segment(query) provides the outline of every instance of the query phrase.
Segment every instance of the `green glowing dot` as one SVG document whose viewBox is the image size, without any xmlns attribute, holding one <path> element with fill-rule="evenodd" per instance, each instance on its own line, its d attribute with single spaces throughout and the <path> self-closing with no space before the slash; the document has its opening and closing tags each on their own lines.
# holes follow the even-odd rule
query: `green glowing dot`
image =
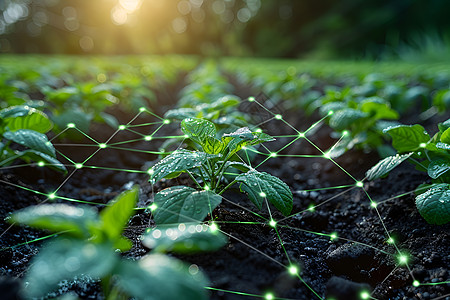
<svg viewBox="0 0 450 300">
<path fill-rule="evenodd" d="M 276 157 L 277 155 L 277 153 L 272 152 L 272 154 L 271 152 L 269 156 L 272 157 Z"/>
<path fill-rule="evenodd" d="M 278 114 L 276 114 L 275 117 L 275 119 L 280 120 L 282 119 L 282 115 Z"/>
<path fill-rule="evenodd" d="M 100 145 L 99 143 L 99 148 L 102 148 L 103 149 L 107 147 L 107 145 L 103 143 L 101 143 Z"/>
<path fill-rule="evenodd" d="M 302 132 L 301 131 L 298 135 L 299 138 L 304 138 L 305 136 L 306 135 Z"/>
<path fill-rule="evenodd" d="M 395 241 L 391 236 L 387 241 L 387 243 L 392 244 L 396 243 L 395 242 Z"/>
<path fill-rule="evenodd" d="M 154 171 L 153 168 L 151 168 L 146 172 L 150 175 L 153 175 Z"/>
<path fill-rule="evenodd" d="M 273 300 L 274 299 L 274 295 L 271 293 L 267 293 L 264 297 L 264 299 L 269 300 Z"/>
<path fill-rule="evenodd" d="M 126 126 L 125 125 L 121 125 L 117 128 L 120 130 L 125 130 L 126 128 Z"/>
<path fill-rule="evenodd" d="M 48 195 L 48 198 L 53 200 L 54 199 L 56 198 L 56 194 L 54 193 L 52 193 Z"/>
<path fill-rule="evenodd" d="M 40 167 L 42 167 L 46 164 L 42 161 L 40 161 L 36 164 Z"/>
<path fill-rule="evenodd" d="M 255 97 L 252 96 L 248 98 L 248 101 L 251 102 L 255 101 Z"/>
<path fill-rule="evenodd" d="M 275 220 L 271 219 L 269 223 L 270 226 L 274 228 L 276 227 L 277 222 Z"/>
<path fill-rule="evenodd" d="M 152 140 L 152 136 L 145 136 L 144 139 L 145 141 L 149 141 Z"/>
<path fill-rule="evenodd" d="M 329 116 L 333 115 L 334 113 L 333 109 L 332 111 L 331 109 L 328 113 Z"/>
<path fill-rule="evenodd" d="M 146 111 L 146 108 L 145 107 L 141 107 L 140 106 L 139 111 L 142 112 Z"/>
<path fill-rule="evenodd" d="M 48 146 L 51 146 L 51 142 L 49 141 L 48 140 L 45 144 Z"/>
<path fill-rule="evenodd" d="M 186 134 L 185 133 L 184 138 L 188 138 L 190 137 Z"/>
<path fill-rule="evenodd" d="M 421 283 L 417 280 L 414 280 L 412 284 L 413 284 L 414 287 L 418 287 L 420 284 Z"/>
<path fill-rule="evenodd" d="M 259 193 L 260 197 L 266 197 L 266 193 L 265 192 L 261 192 Z"/>
<path fill-rule="evenodd" d="M 398 260 L 399 264 L 403 264 L 401 265 L 407 264 L 408 261 L 408 257 L 406 255 L 402 254 L 401 253 L 398 257 Z"/>
<path fill-rule="evenodd" d="M 262 133 L 262 129 L 259 128 L 255 130 L 255 132 L 260 133 Z"/>
<path fill-rule="evenodd" d="M 342 132 L 342 135 L 345 136 L 349 134 L 350 133 L 346 130 Z"/>
<path fill-rule="evenodd" d="M 166 119 L 162 122 L 165 124 L 170 124 L 171 121 L 167 119 Z"/>
<path fill-rule="evenodd" d="M 288 269 L 289 273 L 292 275 L 297 275 L 298 273 L 298 267 L 293 265 L 291 265 Z"/>
<path fill-rule="evenodd" d="M 204 190 L 209 191 L 210 189 L 209 185 L 205 185 L 204 188 Z"/>
<path fill-rule="evenodd" d="M 73 123 L 69 123 L 65 126 L 67 126 L 67 128 L 74 128 L 77 126 Z"/>
<path fill-rule="evenodd" d="M 245 150 L 247 150 L 247 148 L 248 147 L 244 146 L 240 149 Z"/>
<path fill-rule="evenodd" d="M 314 212 L 315 210 L 315 205 L 314 204 L 310 204 L 308 208 L 308 209 L 310 212 Z"/>
<path fill-rule="evenodd" d="M 216 223 L 212 222 L 211 222 L 209 226 L 211 231 L 211 232 L 215 232 L 219 230 L 219 229 Z"/>
<path fill-rule="evenodd" d="M 362 291 L 360 295 L 361 299 L 369 299 L 370 297 L 370 296 L 369 292 L 365 291 Z"/>
<path fill-rule="evenodd" d="M 427 144 L 425 143 L 421 143 L 420 142 L 419 147 L 424 148 L 425 148 Z"/>
<path fill-rule="evenodd" d="M 75 168 L 80 169 L 84 166 L 80 163 L 76 163 L 78 164 L 75 164 Z"/>
<path fill-rule="evenodd" d="M 332 233 L 329 235 L 331 240 L 334 240 L 338 238 L 338 234 L 335 232 L 333 233 Z"/>
<path fill-rule="evenodd" d="M 156 210 L 157 209 L 157 205 L 154 203 L 148 207 L 152 212 Z"/>
<path fill-rule="evenodd" d="M 323 155 L 324 158 L 329 159 L 331 158 L 331 156 L 329 152 L 325 152 Z"/>
<path fill-rule="evenodd" d="M 359 187 L 363 187 L 364 183 L 363 185 L 363 182 L 359 181 L 357 183 L 356 181 L 356 186 Z"/>
<path fill-rule="evenodd" d="M 372 201 L 370 205 L 371 207 L 376 208 L 378 204 L 376 202 Z"/>
</svg>

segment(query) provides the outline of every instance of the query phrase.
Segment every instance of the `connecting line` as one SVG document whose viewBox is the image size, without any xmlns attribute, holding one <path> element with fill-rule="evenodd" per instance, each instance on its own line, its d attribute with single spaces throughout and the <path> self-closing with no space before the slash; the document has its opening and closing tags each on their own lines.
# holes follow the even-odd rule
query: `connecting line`
<svg viewBox="0 0 450 300">
<path fill-rule="evenodd" d="M 247 296 L 251 297 L 268 299 L 279 300 L 294 300 L 296 299 L 288 298 L 284 298 L 273 296 L 270 298 L 267 297 L 267 295 L 261 295 L 253 294 L 242 292 L 227 290 L 217 288 L 209 287 L 204 287 L 205 289 L 222 292 L 226 293 L 235 294 L 243 296 Z"/>
<path fill-rule="evenodd" d="M 266 222 L 268 221 L 267 219 L 255 212 L 249 209 L 234 202 L 222 196 L 222 199 L 229 203 L 246 211 L 262 219 Z"/>
<path fill-rule="evenodd" d="M 429 186 L 423 187 L 400 194 L 386 199 L 381 201 L 377 202 L 377 204 L 382 204 L 387 202 L 391 200 L 397 199 L 402 197 L 407 196 L 416 191 L 421 191 L 429 189 L 431 187 L 436 185 L 437 184 L 432 184 Z"/>
<path fill-rule="evenodd" d="M 5 250 L 12 249 L 25 245 L 26 245 L 40 241 L 51 238 L 58 235 L 69 231 L 62 231 L 60 232 L 59 232 L 49 235 L 43 237 L 37 238 L 33 240 L 17 244 L 13 246 L 2 248 L 1 247 L 0 252 Z M 4 233 L 2 233 L 1 237 Z M 6 233 L 6 230 L 5 231 Z"/>
</svg>

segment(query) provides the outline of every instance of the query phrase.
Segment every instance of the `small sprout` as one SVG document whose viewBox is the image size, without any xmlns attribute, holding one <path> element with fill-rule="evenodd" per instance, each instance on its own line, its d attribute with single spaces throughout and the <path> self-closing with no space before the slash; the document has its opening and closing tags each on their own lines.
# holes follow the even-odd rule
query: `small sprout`
<svg viewBox="0 0 450 300">
<path fill-rule="evenodd" d="M 277 223 L 275 220 L 271 219 L 269 223 L 270 226 L 274 228 L 276 227 Z"/>
<path fill-rule="evenodd" d="M 65 126 L 67 126 L 67 128 L 75 128 L 76 127 L 75 123 L 69 123 Z"/>
<path fill-rule="evenodd" d="M 50 193 L 49 195 L 48 193 L 48 198 L 52 200 L 56 198 L 56 194 L 54 193 Z"/>
<path fill-rule="evenodd" d="M 294 265 L 291 265 L 288 269 L 288 270 L 290 274 L 295 276 L 298 275 L 299 269 L 298 271 L 298 267 Z"/>
<path fill-rule="evenodd" d="M 146 136 L 144 138 L 145 141 L 151 141 L 152 140 L 152 136 L 150 135 Z"/>
<path fill-rule="evenodd" d="M 281 116 L 283 115 L 277 114 L 275 115 L 275 119 L 280 120 L 284 117 Z"/>
<path fill-rule="evenodd" d="M 271 293 L 267 293 L 266 295 L 265 293 L 264 299 L 267 300 L 273 300 L 274 299 L 274 295 Z"/>
<path fill-rule="evenodd" d="M 166 124 L 170 124 L 171 121 L 168 119 L 164 119 L 163 123 Z"/>
<path fill-rule="evenodd" d="M 263 198 L 267 196 L 265 192 L 261 192 L 260 191 L 259 196 Z"/>
<path fill-rule="evenodd" d="M 330 240 L 332 240 L 332 241 L 337 239 L 338 238 L 338 234 L 335 232 L 332 233 L 328 236 L 330 236 Z"/>
<path fill-rule="evenodd" d="M 271 152 L 269 156 L 272 157 L 277 157 L 277 153 L 273 152 L 272 153 Z"/>
<path fill-rule="evenodd" d="M 361 299 L 369 299 L 370 297 L 370 293 L 366 291 L 362 291 L 360 294 Z"/>
<path fill-rule="evenodd" d="M 84 165 L 80 163 L 76 163 L 78 164 L 75 164 L 75 168 L 77 169 L 81 169 L 83 166 Z"/>
<path fill-rule="evenodd" d="M 44 161 L 40 161 L 36 164 L 40 167 L 41 167 L 45 166 L 45 162 Z"/>
<path fill-rule="evenodd" d="M 99 147 L 99 148 L 103 149 L 107 147 L 108 146 L 104 143 L 102 143 L 98 145 Z"/>
<path fill-rule="evenodd" d="M 418 280 L 414 280 L 412 284 L 413 284 L 414 287 L 416 287 L 420 286 L 420 282 Z"/>
<path fill-rule="evenodd" d="M 252 97 L 248 97 L 248 101 L 250 102 L 254 102 L 255 101 L 255 97 L 251 96 Z"/>
<path fill-rule="evenodd" d="M 124 125 L 119 125 L 118 129 L 121 130 L 125 130 L 126 128 L 126 126 Z"/>
</svg>

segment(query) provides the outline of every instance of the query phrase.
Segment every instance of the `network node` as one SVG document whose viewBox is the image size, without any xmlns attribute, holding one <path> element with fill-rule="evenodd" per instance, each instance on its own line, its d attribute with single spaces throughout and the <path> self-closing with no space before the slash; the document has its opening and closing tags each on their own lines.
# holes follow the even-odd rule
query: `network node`
<svg viewBox="0 0 450 300">
<path fill-rule="evenodd" d="M 356 186 L 359 187 L 363 187 L 364 185 L 362 181 L 358 181 L 357 183 L 356 181 Z"/>
<path fill-rule="evenodd" d="M 255 97 L 251 96 L 252 97 L 248 97 L 248 101 L 250 102 L 254 102 L 255 101 Z"/>
<path fill-rule="evenodd" d="M 125 130 L 126 128 L 126 126 L 124 125 L 119 125 L 118 129 L 121 130 Z"/>
<path fill-rule="evenodd" d="M 404 265 L 408 263 L 408 256 L 404 254 L 401 254 L 397 257 L 398 261 L 398 262 L 400 265 Z"/>
<path fill-rule="evenodd" d="M 376 208 L 378 204 L 376 202 L 372 201 L 370 204 L 370 205 L 372 208 Z"/>
<path fill-rule="evenodd" d="M 314 204 L 310 204 L 308 207 L 308 209 L 310 212 L 314 212 L 315 210 L 315 205 Z"/>
<path fill-rule="evenodd" d="M 281 116 L 283 115 L 277 114 L 275 115 L 275 119 L 280 120 L 284 117 Z"/>
<path fill-rule="evenodd" d="M 428 145 L 425 143 L 420 143 L 419 146 L 420 148 L 424 148 Z"/>
<path fill-rule="evenodd" d="M 264 297 L 265 300 L 271 300 L 275 299 L 273 294 L 271 293 L 267 293 Z"/>
<path fill-rule="evenodd" d="M 275 220 L 271 219 L 269 223 L 270 226 L 274 228 L 276 227 L 277 223 Z"/>
<path fill-rule="evenodd" d="M 102 144 L 99 144 L 99 148 L 103 149 L 107 147 L 108 146 L 104 143 L 100 143 Z"/>
<path fill-rule="evenodd" d="M 346 130 L 345 129 L 342 133 L 343 136 L 345 136 L 349 134 L 350 133 Z"/>
<path fill-rule="evenodd" d="M 67 128 L 74 128 L 77 126 L 73 123 L 69 123 L 65 126 L 67 126 Z"/>
<path fill-rule="evenodd" d="M 148 208 L 151 209 L 149 210 L 153 212 L 154 211 L 157 209 L 157 205 L 155 203 L 151 204 Z"/>
<path fill-rule="evenodd" d="M 277 153 L 273 152 L 272 153 L 271 152 L 269 156 L 272 157 L 276 157 L 277 155 Z"/>
<path fill-rule="evenodd" d="M 262 129 L 259 128 L 255 130 L 255 132 L 260 133 L 262 133 Z"/>
<path fill-rule="evenodd" d="M 331 109 L 328 113 L 329 116 L 333 115 L 334 113 L 333 109 L 332 111 Z"/>
<path fill-rule="evenodd" d="M 210 190 L 210 186 L 209 185 L 205 185 L 204 188 L 205 191 L 209 191 Z"/>
<path fill-rule="evenodd" d="M 152 136 L 150 134 L 149 136 L 145 136 L 144 139 L 146 141 L 148 141 L 152 140 Z"/>
<path fill-rule="evenodd" d="M 56 198 L 56 194 L 54 193 L 50 193 L 49 195 L 48 193 L 48 198 L 52 200 Z"/>
<path fill-rule="evenodd" d="M 211 232 L 215 232 L 219 230 L 219 229 L 216 223 L 212 222 L 211 222 L 209 226 L 211 231 Z"/>
<path fill-rule="evenodd" d="M 395 241 L 391 236 L 387 241 L 387 243 L 392 244 L 396 243 L 395 242 Z"/>
<path fill-rule="evenodd" d="M 293 265 L 291 265 L 288 269 L 289 273 L 292 275 L 298 275 L 298 273 L 299 271 L 297 266 Z"/>
<path fill-rule="evenodd" d="M 45 162 L 44 161 L 40 161 L 36 164 L 40 167 L 41 167 L 45 166 Z"/>
<path fill-rule="evenodd" d="M 370 297 L 370 293 L 366 291 L 362 291 L 360 295 L 361 299 L 369 299 Z"/>
<path fill-rule="evenodd" d="M 141 107 L 140 106 L 139 111 L 142 112 L 146 111 L 146 108 L 145 107 Z"/>
<path fill-rule="evenodd" d="M 335 232 L 332 233 L 328 236 L 330 236 L 330 240 L 336 240 L 338 238 L 338 234 Z"/>
<path fill-rule="evenodd" d="M 76 163 L 78 164 L 75 164 L 75 168 L 80 169 L 84 166 L 80 163 Z"/>
<path fill-rule="evenodd" d="M 331 158 L 331 156 L 329 152 L 325 152 L 323 155 L 324 158 L 329 159 Z"/>
<path fill-rule="evenodd" d="M 150 168 L 150 170 L 149 168 L 147 172 L 149 175 L 153 175 L 154 173 L 154 172 L 153 168 Z"/>
<path fill-rule="evenodd" d="M 305 137 L 305 133 L 301 132 L 298 134 L 299 139 L 300 138 L 304 138 Z"/>
<path fill-rule="evenodd" d="M 413 284 L 414 287 L 416 287 L 420 286 L 420 282 L 418 280 L 414 280 L 412 284 Z"/>
<path fill-rule="evenodd" d="M 266 193 L 265 192 L 261 192 L 259 193 L 260 197 L 266 197 Z"/>
<path fill-rule="evenodd" d="M 166 124 L 170 124 L 171 121 L 167 119 L 164 119 L 163 123 Z"/>
</svg>

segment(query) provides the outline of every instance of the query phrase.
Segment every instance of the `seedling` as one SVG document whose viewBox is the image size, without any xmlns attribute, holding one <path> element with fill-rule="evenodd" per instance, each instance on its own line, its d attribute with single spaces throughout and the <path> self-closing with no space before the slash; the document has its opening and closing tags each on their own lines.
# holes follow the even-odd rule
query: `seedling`
<svg viewBox="0 0 450 300">
<path fill-rule="evenodd" d="M 438 125 L 439 131 L 431 138 L 422 126 L 417 124 L 409 126 L 405 125 L 401 125 L 388 128 L 384 131 L 392 136 L 392 145 L 399 152 L 396 155 L 387 157 L 379 162 L 367 172 L 367 178 L 371 180 L 385 176 L 393 169 L 406 160 L 408 160 L 415 165 L 417 169 L 426 172 L 431 178 L 432 183 L 419 186 L 416 190 L 417 195 L 415 201 L 419 212 L 428 223 L 440 225 L 450 222 L 450 171 L 450 130 L 450 119 Z"/>
<path fill-rule="evenodd" d="M 269 201 L 286 216 L 292 211 L 293 197 L 289 188 L 282 180 L 267 173 L 257 171 L 245 163 L 232 160 L 242 148 L 274 140 L 271 136 L 260 132 L 251 132 L 249 128 L 245 127 L 228 134 L 223 134 L 220 139 L 216 138 L 217 132 L 214 124 L 207 120 L 195 118 L 187 118 L 182 121 L 181 126 L 182 130 L 196 146 L 196 150 L 179 149 L 155 164 L 149 171 L 150 181 L 154 183 L 163 178 L 173 178 L 186 172 L 197 185 L 197 189 L 185 186 L 176 186 L 165 189 L 156 194 L 154 201 L 158 208 L 154 212 L 154 218 L 157 224 L 164 224 L 190 222 L 194 220 L 202 222 L 211 211 L 220 204 L 222 194 L 236 183 L 240 183 L 240 190 L 247 193 L 250 199 L 258 209 L 261 209 L 265 199 Z M 231 167 L 241 170 L 245 172 L 235 176 L 226 185 L 224 174 Z"/>
<path fill-rule="evenodd" d="M 88 207 L 76 207 L 63 204 L 45 204 L 26 208 L 13 214 L 9 221 L 61 233 L 58 237 L 46 244 L 34 258 L 25 280 L 29 283 L 25 291 L 28 297 L 42 297 L 57 288 L 60 281 L 67 280 L 83 274 L 100 279 L 106 299 L 127 299 L 131 296 L 140 299 L 183 299 L 187 300 L 206 299 L 205 287 L 207 283 L 200 271 L 195 274 L 189 273 L 189 268 L 181 262 L 162 253 L 170 251 L 183 253 L 218 249 L 226 243 L 226 238 L 217 231 L 213 233 L 201 225 L 201 231 L 187 231 L 182 234 L 179 228 L 159 228 L 154 230 L 152 236 L 144 238 L 145 244 L 154 249 L 152 253 L 137 261 L 122 259 L 117 252 L 129 250 L 133 244 L 121 235 L 134 209 L 138 195 L 138 186 L 123 192 L 98 214 L 95 209 Z M 171 239 L 174 233 L 178 236 L 177 240 Z M 156 230 L 161 233 L 155 235 Z M 187 244 L 191 246 L 189 251 Z"/>
<path fill-rule="evenodd" d="M 8 107 L 0 111 L 0 166 L 8 166 L 18 159 L 20 159 L 28 163 L 34 161 L 40 166 L 47 166 L 60 172 L 67 173 L 66 168 L 57 160 L 55 150 L 53 146 L 48 140 L 45 134 L 52 128 L 53 124 L 43 112 L 25 105 Z M 21 150 L 11 148 L 13 143 L 21 146 Z"/>
</svg>

